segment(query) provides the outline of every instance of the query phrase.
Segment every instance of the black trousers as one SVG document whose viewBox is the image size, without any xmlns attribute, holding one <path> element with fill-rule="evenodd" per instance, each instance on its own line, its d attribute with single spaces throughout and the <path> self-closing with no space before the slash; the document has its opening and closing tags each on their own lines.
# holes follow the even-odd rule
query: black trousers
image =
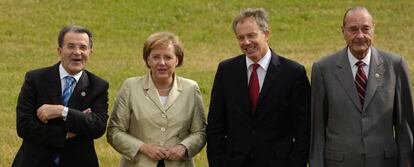
<svg viewBox="0 0 414 167">
<path fill-rule="evenodd" d="M 161 161 L 158 161 L 157 167 L 165 167 L 164 160 L 159 160 Z"/>
</svg>

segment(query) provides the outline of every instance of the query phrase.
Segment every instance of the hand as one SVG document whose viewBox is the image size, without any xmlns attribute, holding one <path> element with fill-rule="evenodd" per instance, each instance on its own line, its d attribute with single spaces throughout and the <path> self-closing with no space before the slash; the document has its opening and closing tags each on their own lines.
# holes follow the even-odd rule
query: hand
<svg viewBox="0 0 414 167">
<path fill-rule="evenodd" d="M 185 157 L 186 151 L 186 147 L 183 145 L 179 144 L 175 146 L 170 148 L 167 150 L 166 159 L 173 160 L 177 160 L 184 159 Z"/>
<path fill-rule="evenodd" d="M 66 134 L 67 138 L 67 139 L 76 137 L 78 135 L 76 134 L 71 132 L 67 132 L 67 136 Z"/>
<path fill-rule="evenodd" d="M 167 153 L 167 151 L 166 149 L 156 145 L 152 144 L 144 144 L 140 147 L 139 152 L 140 152 L 154 160 L 158 161 L 165 158 Z"/>
<path fill-rule="evenodd" d="M 85 114 L 89 114 L 93 111 L 89 108 L 85 110 L 82 112 Z"/>
<path fill-rule="evenodd" d="M 62 116 L 62 114 L 64 106 L 60 105 L 56 105 L 44 104 L 42 106 L 38 108 L 37 113 L 37 117 L 42 121 L 40 122 L 47 123 L 48 121 L 48 120 L 60 117 Z"/>
</svg>

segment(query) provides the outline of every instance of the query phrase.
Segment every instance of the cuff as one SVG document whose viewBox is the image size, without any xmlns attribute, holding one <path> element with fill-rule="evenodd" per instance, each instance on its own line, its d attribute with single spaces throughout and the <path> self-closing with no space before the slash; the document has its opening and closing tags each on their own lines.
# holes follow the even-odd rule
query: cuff
<svg viewBox="0 0 414 167">
<path fill-rule="evenodd" d="M 68 109 L 68 107 L 64 107 L 63 110 L 62 114 L 62 118 L 65 122 L 68 114 L 69 107 Z"/>
</svg>

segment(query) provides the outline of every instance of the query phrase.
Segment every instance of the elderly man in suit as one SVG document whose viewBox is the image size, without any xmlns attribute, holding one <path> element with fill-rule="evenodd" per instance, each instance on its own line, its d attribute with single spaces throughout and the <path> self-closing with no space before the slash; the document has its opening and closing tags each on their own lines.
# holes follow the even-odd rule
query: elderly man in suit
<svg viewBox="0 0 414 167">
<path fill-rule="evenodd" d="M 95 167 L 99 166 L 96 153 L 95 152 L 93 139 L 98 138 L 104 134 L 107 120 L 108 98 L 108 83 L 99 77 L 84 69 L 87 62 L 92 52 L 92 33 L 88 30 L 79 26 L 74 25 L 65 27 L 59 32 L 58 43 L 58 51 L 60 62 L 52 66 L 30 71 L 26 74 L 24 82 L 20 92 L 16 109 L 17 119 L 17 132 L 20 137 L 23 138 L 23 142 L 13 162 L 12 166 L 17 167 L 51 167 L 55 166 L 70 167 L 78 167 L 82 166 Z"/>
<path fill-rule="evenodd" d="M 210 167 L 271 167 L 275 166 L 282 167 L 306 167 L 308 159 L 308 152 L 310 132 L 310 85 L 303 66 L 293 61 L 278 55 L 274 50 L 270 49 L 268 44 L 269 34 L 267 14 L 263 9 L 245 9 L 233 20 L 233 29 L 243 54 L 219 63 L 212 90 L 207 129 L 207 154 Z"/>
<path fill-rule="evenodd" d="M 413 108 L 408 71 L 404 60 L 394 54 L 372 47 L 375 26 L 372 15 L 365 7 L 353 7 L 345 13 L 343 21 L 342 31 L 347 47 L 314 63 L 312 70 L 312 127 L 310 161 L 310 167 L 411 167 L 413 155 Z"/>
</svg>

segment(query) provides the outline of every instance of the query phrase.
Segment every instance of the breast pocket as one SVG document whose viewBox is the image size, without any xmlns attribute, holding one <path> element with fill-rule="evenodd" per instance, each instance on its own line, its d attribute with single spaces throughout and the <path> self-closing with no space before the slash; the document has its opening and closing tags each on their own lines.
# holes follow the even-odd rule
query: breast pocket
<svg viewBox="0 0 414 167">
<path fill-rule="evenodd" d="M 325 150 L 324 156 L 325 158 L 325 163 L 327 167 L 342 167 L 343 165 L 344 157 L 344 153 L 341 151 Z"/>
</svg>

